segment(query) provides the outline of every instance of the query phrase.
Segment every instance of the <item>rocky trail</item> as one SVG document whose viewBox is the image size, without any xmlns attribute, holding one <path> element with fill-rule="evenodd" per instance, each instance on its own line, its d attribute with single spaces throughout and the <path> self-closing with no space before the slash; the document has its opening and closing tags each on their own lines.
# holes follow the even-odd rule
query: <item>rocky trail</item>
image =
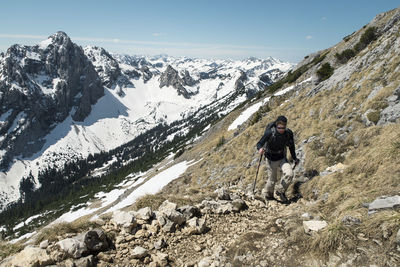
<svg viewBox="0 0 400 267">
<path fill-rule="evenodd" d="M 244 195 L 240 196 L 246 200 L 240 210 L 242 211 L 231 212 L 230 203 L 231 198 L 221 195 L 215 200 L 204 200 L 200 206 L 206 226 L 203 233 L 197 234 L 189 234 L 183 229 L 178 229 L 173 233 L 164 233 L 160 239 L 156 235 L 146 237 L 140 240 L 120 244 L 126 254 L 117 251 L 109 254 L 116 266 L 128 266 L 133 264 L 142 265 L 151 264 L 150 258 L 132 260 L 130 250 L 136 246 L 142 246 L 149 251 L 157 251 L 157 245 L 150 245 L 154 243 L 164 244 L 159 250 L 168 260 L 164 262 L 172 266 L 273 266 L 278 259 L 282 265 L 287 266 L 296 262 L 300 263 L 302 259 L 299 246 L 291 246 L 287 242 L 287 235 L 290 231 L 290 225 L 286 225 L 286 217 L 291 216 L 305 204 L 303 200 L 287 205 L 274 201 L 264 202 Z M 155 266 L 161 265 L 157 256 L 152 258 Z M 233 199 L 240 199 L 237 194 Z"/>
<path fill-rule="evenodd" d="M 400 233 L 397 234 L 397 250 L 385 251 L 380 240 L 370 239 L 367 235 L 359 234 L 356 239 L 358 240 L 352 251 L 336 248 L 334 253 L 327 251 L 321 254 L 311 253 L 313 249 L 312 244 L 325 229 L 331 227 L 332 222 L 322 220 L 318 215 L 314 218 L 308 211 L 312 213 L 316 205 L 323 200 L 309 201 L 301 198 L 296 202 L 283 204 L 275 200 L 264 202 L 261 198 L 234 188 L 221 188 L 215 191 L 215 197 L 208 197 L 199 204 L 192 206 L 187 205 L 179 207 L 175 203 L 165 200 L 155 212 L 148 207 L 133 211 L 115 211 L 110 218 L 97 219 L 97 227 L 82 233 L 59 233 L 54 240 L 44 240 L 38 245 L 28 245 L 20 252 L 0 262 L 0 267 L 13 266 L 145 266 L 184 266 L 188 267 L 225 266 L 357 266 L 376 264 L 376 266 L 398 266 L 400 259 Z M 349 216 L 342 222 L 345 227 L 353 228 L 360 222 Z M 378 199 L 378 206 L 382 207 L 383 199 Z M 370 203 L 370 208 L 376 208 L 374 203 Z M 390 199 L 391 205 L 394 199 Z"/>
</svg>

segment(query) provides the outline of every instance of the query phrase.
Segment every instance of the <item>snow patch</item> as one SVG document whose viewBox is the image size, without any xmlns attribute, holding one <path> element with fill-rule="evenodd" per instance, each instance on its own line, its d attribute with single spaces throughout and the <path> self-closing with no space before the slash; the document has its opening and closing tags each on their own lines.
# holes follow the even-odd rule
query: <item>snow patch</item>
<svg viewBox="0 0 400 267">
<path fill-rule="evenodd" d="M 177 178 L 186 171 L 187 168 L 196 163 L 192 163 L 185 161 L 174 165 L 163 171 L 150 179 L 135 190 L 126 198 L 105 212 L 106 213 L 121 209 L 125 207 L 133 204 L 138 198 L 143 196 L 147 194 L 154 194 L 158 192 L 165 186 L 169 183 Z"/>
<path fill-rule="evenodd" d="M 249 107 L 239 115 L 239 117 L 234 120 L 232 124 L 228 127 L 228 131 L 233 130 L 234 130 L 239 126 L 248 120 L 252 115 L 258 111 L 261 106 L 268 102 L 270 98 L 268 96 L 267 98 Z"/>
<path fill-rule="evenodd" d="M 37 233 L 35 230 L 34 232 L 25 234 L 26 235 L 23 235 L 18 238 L 11 240 L 10 243 L 14 244 L 24 239 L 28 239 L 29 238 Z"/>
<path fill-rule="evenodd" d="M 42 41 L 38 44 L 39 48 L 44 49 L 45 49 L 52 43 L 52 39 L 50 38 L 47 39 Z"/>
</svg>

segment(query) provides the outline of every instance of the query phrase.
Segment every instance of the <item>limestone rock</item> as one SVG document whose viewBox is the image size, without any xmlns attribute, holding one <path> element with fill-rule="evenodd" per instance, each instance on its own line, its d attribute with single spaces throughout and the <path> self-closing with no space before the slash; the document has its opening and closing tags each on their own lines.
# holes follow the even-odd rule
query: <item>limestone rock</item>
<svg viewBox="0 0 400 267">
<path fill-rule="evenodd" d="M 137 223 L 134 216 L 132 212 L 128 212 L 117 210 L 118 211 L 114 211 L 113 216 L 111 220 L 111 223 L 116 227 L 120 227 L 124 230 L 129 233 L 131 233 L 133 229 L 137 226 Z"/>
<path fill-rule="evenodd" d="M 149 221 L 154 218 L 154 214 L 150 207 L 145 207 L 135 212 L 134 215 L 137 220 L 140 220 L 148 222 Z"/>
<path fill-rule="evenodd" d="M 89 251 L 84 241 L 84 234 L 81 234 L 77 236 L 76 237 L 64 239 L 58 242 L 57 243 L 60 249 L 66 253 L 71 257 L 75 258 L 79 258 L 89 253 Z"/>
<path fill-rule="evenodd" d="M 187 220 L 187 225 L 184 231 L 189 234 L 203 234 L 207 229 L 206 224 L 206 220 L 204 219 L 200 219 L 196 217 L 193 217 L 193 218 L 188 221 Z"/>
<path fill-rule="evenodd" d="M 313 220 L 309 221 L 303 221 L 303 226 L 305 230 L 306 233 L 310 233 L 314 231 L 317 232 L 320 230 L 321 230 L 327 226 L 328 225 L 326 221 L 322 221 Z"/>
<path fill-rule="evenodd" d="M 154 244 L 154 248 L 158 250 L 162 250 L 160 249 L 167 247 L 167 244 L 163 238 L 161 238 L 161 239 L 155 242 Z"/>
<path fill-rule="evenodd" d="M 400 206 L 400 196 L 399 195 L 388 197 L 387 196 L 383 196 L 376 199 L 368 205 L 368 214 L 370 215 L 379 211 L 387 209 L 392 209 L 399 208 Z"/>
<path fill-rule="evenodd" d="M 171 211 L 175 211 L 177 210 L 177 206 L 176 204 L 171 202 L 167 200 L 166 200 L 159 206 L 158 211 L 164 213 Z"/>
<path fill-rule="evenodd" d="M 39 246 L 41 249 L 46 249 L 49 245 L 49 241 L 47 240 L 45 240 L 41 242 Z"/>
<path fill-rule="evenodd" d="M 167 219 L 166 223 L 163 225 L 162 230 L 163 231 L 169 233 L 175 232 L 176 228 L 176 223 L 173 222 Z"/>
<path fill-rule="evenodd" d="M 54 264 L 54 260 L 46 253 L 46 250 L 39 248 L 30 246 L 26 246 L 22 251 L 15 255 L 8 258 L 1 262 L 1 267 L 27 266 L 45 266 L 49 265 Z"/>
<path fill-rule="evenodd" d="M 134 248 L 132 252 L 131 256 L 136 259 L 141 259 L 147 256 L 148 254 L 148 253 L 147 249 L 146 249 L 142 247 L 138 246 Z"/>
</svg>

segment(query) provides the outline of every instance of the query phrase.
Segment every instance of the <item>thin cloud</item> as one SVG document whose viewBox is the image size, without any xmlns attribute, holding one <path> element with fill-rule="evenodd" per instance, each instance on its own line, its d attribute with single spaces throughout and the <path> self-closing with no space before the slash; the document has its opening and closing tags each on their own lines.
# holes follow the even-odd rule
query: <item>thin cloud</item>
<svg viewBox="0 0 400 267">
<path fill-rule="evenodd" d="M 94 45 L 101 46 L 110 51 L 117 53 L 140 54 L 157 54 L 182 55 L 200 57 L 215 57 L 219 58 L 228 57 L 232 57 L 236 58 L 243 57 L 250 55 L 262 57 L 265 55 L 270 55 L 282 59 L 286 57 L 287 51 L 303 51 L 304 49 L 297 47 L 275 47 L 263 46 L 239 45 L 208 43 L 172 42 L 150 41 L 132 40 L 113 38 L 71 37 L 72 41 L 80 43 L 80 45 Z M 45 40 L 49 36 L 37 35 L 11 34 L 0 34 L 0 38 L 10 38 L 32 40 Z"/>
<path fill-rule="evenodd" d="M 308 40 L 312 39 L 314 37 L 310 35 L 307 35 L 306 38 Z"/>
<path fill-rule="evenodd" d="M 323 21 L 327 20 L 327 16 L 326 18 L 325 16 L 320 19 Z"/>
<path fill-rule="evenodd" d="M 152 36 L 157 37 L 163 36 L 167 35 L 163 33 L 159 33 L 155 32 L 157 33 L 152 33 Z"/>
<path fill-rule="evenodd" d="M 47 37 L 49 36 L 39 35 L 34 35 L 16 34 L 0 34 L 0 38 L 7 38 L 24 39 L 37 39 L 41 40 L 49 38 Z"/>
<path fill-rule="evenodd" d="M 93 44 L 98 43 L 110 43 L 122 45 L 144 45 L 163 46 L 186 47 L 198 47 L 212 49 L 218 48 L 221 49 L 230 49 L 253 50 L 268 49 L 277 50 L 288 49 L 286 48 L 278 47 L 258 46 L 236 45 L 225 44 L 207 43 L 176 42 L 165 42 L 153 41 L 131 40 L 127 40 L 115 38 L 104 38 L 82 37 L 77 37 L 71 36 L 70 38 L 74 41 L 88 42 Z M 44 40 L 48 38 L 48 36 L 40 35 L 13 34 L 0 34 L 0 38 L 30 39 Z"/>
</svg>

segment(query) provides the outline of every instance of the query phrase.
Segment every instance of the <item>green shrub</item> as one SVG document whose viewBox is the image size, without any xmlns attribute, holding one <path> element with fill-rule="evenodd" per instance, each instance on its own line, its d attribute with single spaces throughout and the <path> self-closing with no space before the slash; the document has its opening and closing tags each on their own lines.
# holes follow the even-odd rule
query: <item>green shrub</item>
<svg viewBox="0 0 400 267">
<path fill-rule="evenodd" d="M 373 41 L 377 39 L 376 31 L 376 27 L 370 27 L 365 30 L 365 31 L 360 38 L 359 42 L 358 43 L 354 45 L 353 49 L 347 49 L 343 51 L 340 53 L 336 53 L 335 56 L 339 62 L 343 64 L 353 57 L 357 55 L 356 54 L 362 50 L 366 47 Z M 350 36 L 346 36 L 344 40 L 347 42 L 349 40 Z"/>
<path fill-rule="evenodd" d="M 340 63 L 345 63 L 350 59 L 356 55 L 356 52 L 352 49 L 347 49 L 340 53 L 341 54 L 337 53 L 336 52 L 335 56 Z"/>
<path fill-rule="evenodd" d="M 367 28 L 360 38 L 359 42 L 354 46 L 354 51 L 355 49 L 358 53 L 366 47 L 373 41 L 377 39 L 376 30 L 376 28 L 374 27 L 371 27 Z"/>
<path fill-rule="evenodd" d="M 317 74 L 321 82 L 329 78 L 334 72 L 334 70 L 329 63 L 324 63 L 321 67 L 321 68 L 317 70 Z"/>
</svg>

